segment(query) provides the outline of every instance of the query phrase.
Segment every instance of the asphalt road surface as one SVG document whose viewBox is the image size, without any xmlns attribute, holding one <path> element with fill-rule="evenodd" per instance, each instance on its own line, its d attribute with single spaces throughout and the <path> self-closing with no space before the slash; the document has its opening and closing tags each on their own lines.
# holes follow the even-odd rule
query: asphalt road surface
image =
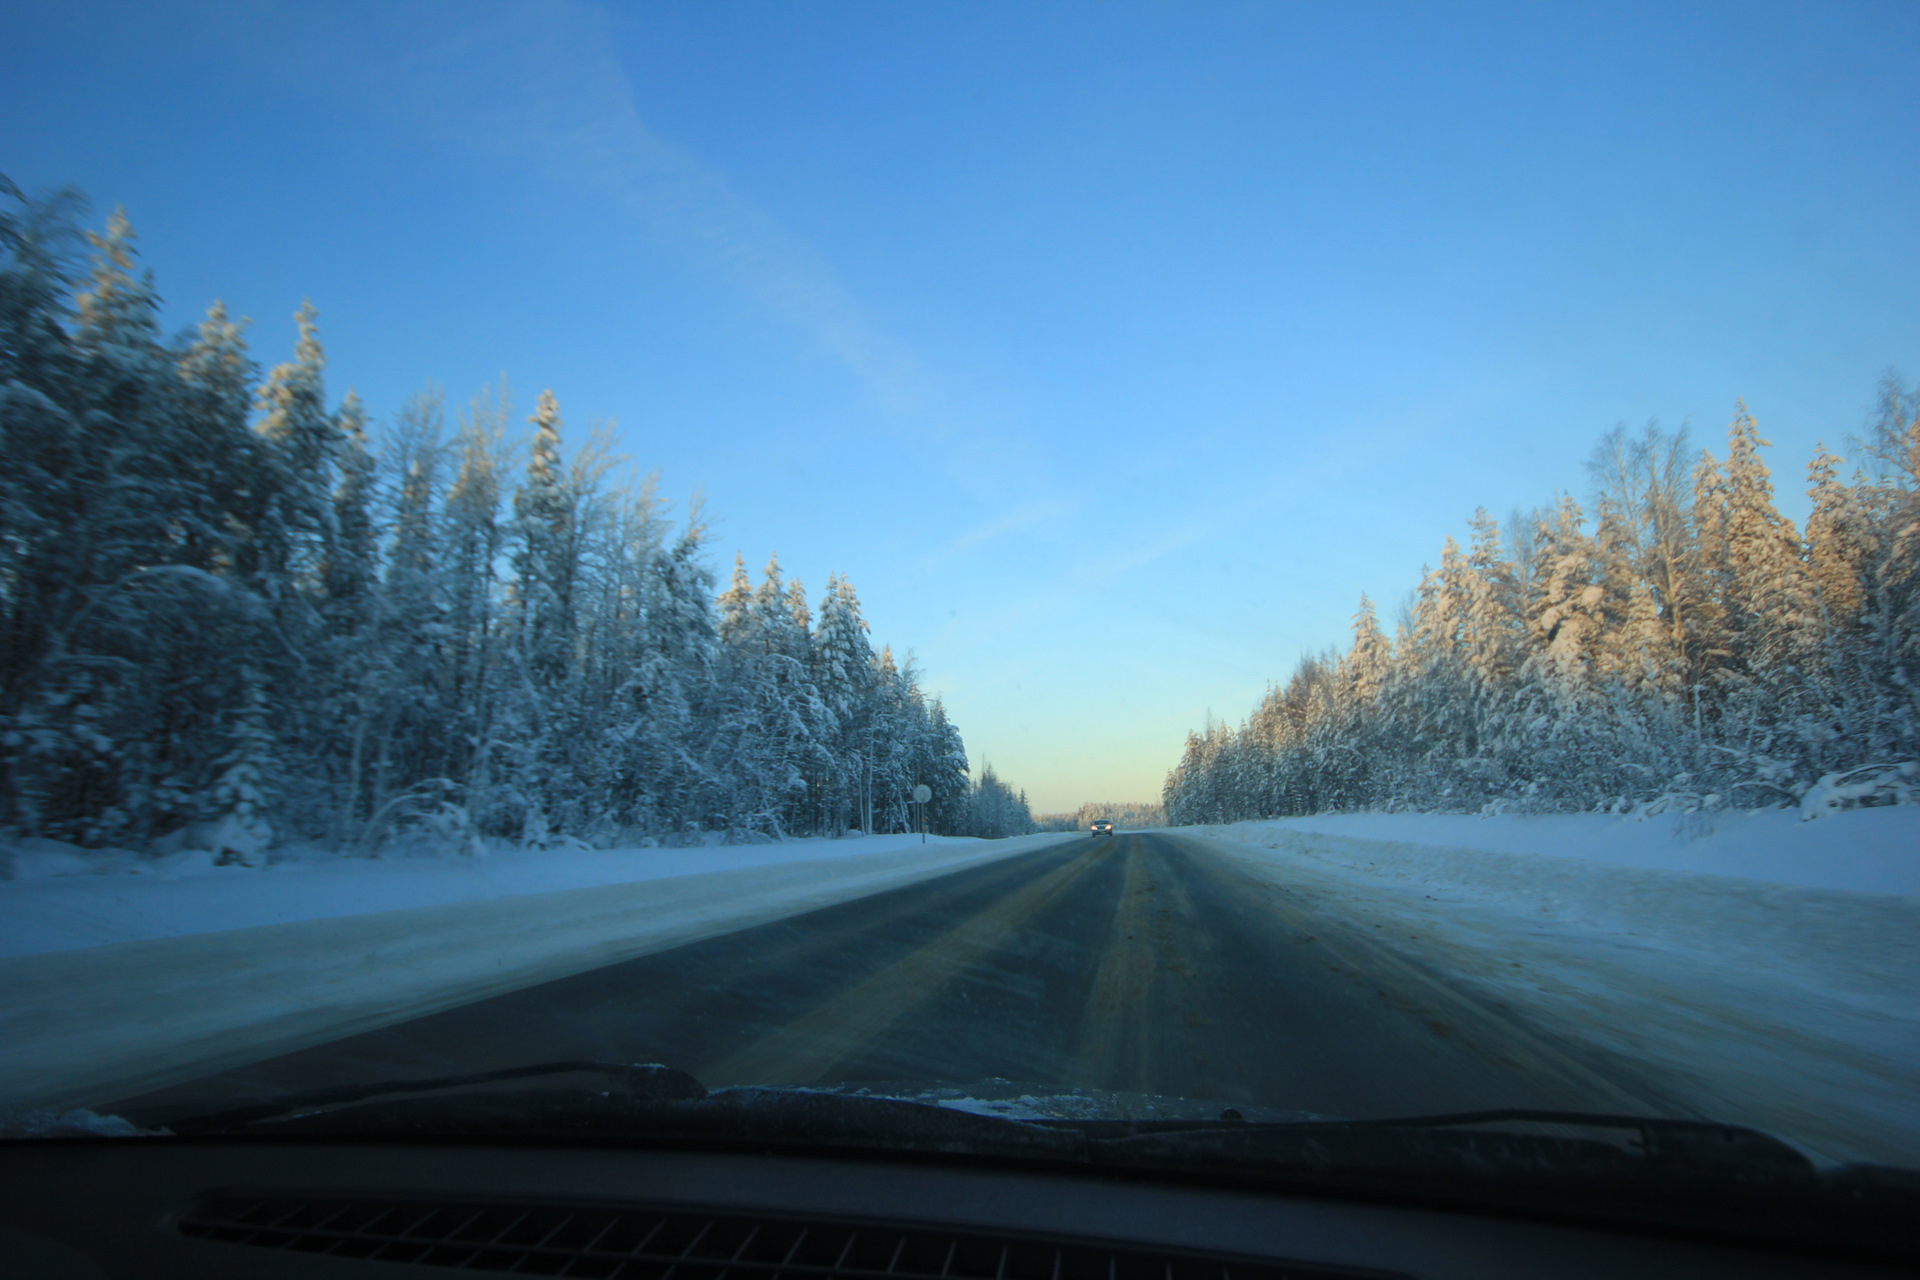
<svg viewBox="0 0 1920 1280">
<path fill-rule="evenodd" d="M 1075 837 L 1018 857 L 530 988 L 232 1071 L 111 1108 L 133 1114 L 194 1097 L 212 1104 L 350 1082 L 436 1076 L 562 1059 L 668 1063 L 715 1087 L 744 1084 L 845 1085 L 904 1081 L 960 1085 L 995 1079 L 1350 1117 L 1406 1116 L 1511 1106 L 1647 1113 L 1665 1110 L 1601 1063 L 1446 980 L 1410 942 L 1387 944 L 1283 888 L 1251 880 L 1202 842 L 1168 835 L 1124 834 L 1110 838 Z"/>
</svg>

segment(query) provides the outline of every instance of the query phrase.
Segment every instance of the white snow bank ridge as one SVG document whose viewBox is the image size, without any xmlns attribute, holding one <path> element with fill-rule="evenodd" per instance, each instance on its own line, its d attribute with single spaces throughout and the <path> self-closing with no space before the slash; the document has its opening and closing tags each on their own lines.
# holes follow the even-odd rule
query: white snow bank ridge
<svg viewBox="0 0 1920 1280">
<path fill-rule="evenodd" d="M 680 876 L 841 859 L 921 848 L 919 835 L 895 834 L 842 839 L 809 839 L 757 845 L 680 848 L 513 850 L 477 858 L 457 855 L 370 859 L 292 855 L 263 868 L 214 865 L 211 854 L 197 851 L 154 860 L 127 853 L 85 851 L 58 841 L 32 839 L 0 847 L 0 866 L 11 867 L 12 879 L 0 879 L 0 957 L 68 950 L 145 939 L 189 936 L 217 931 L 655 880 Z M 928 851 L 989 848 L 989 842 L 969 838 L 928 836 Z"/>
<path fill-rule="evenodd" d="M 127 876 L 90 876 L 0 884 L 0 938 L 25 923 L 38 928 L 39 951 L 0 958 L 0 1107 L 82 1108 L 577 973 L 905 885 L 1061 841 L 1048 835 L 998 841 L 874 837 L 717 850 L 542 853 L 475 864 L 454 861 L 330 863 L 169 881 Z M 73 942 L 113 930 L 140 935 L 103 945 Z"/>
<path fill-rule="evenodd" d="M 1920 805 L 1840 810 L 1810 823 L 1797 810 L 1725 811 L 1640 818 L 1602 814 L 1530 815 L 1340 814 L 1236 824 L 1234 830 L 1270 829 L 1417 845 L 1580 859 L 1619 866 L 1731 876 L 1808 887 L 1920 896 Z"/>
</svg>

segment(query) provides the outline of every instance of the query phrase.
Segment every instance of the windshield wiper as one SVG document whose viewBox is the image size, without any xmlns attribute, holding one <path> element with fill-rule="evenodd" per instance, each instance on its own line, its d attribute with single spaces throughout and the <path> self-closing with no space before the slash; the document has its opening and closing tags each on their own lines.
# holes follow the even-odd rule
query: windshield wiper
<svg viewBox="0 0 1920 1280">
<path fill-rule="evenodd" d="M 1223 1121 L 1160 1123 L 1102 1136 L 1090 1144 L 1095 1163 L 1143 1170 L 1174 1171 L 1292 1191 L 1349 1192 L 1606 1221 L 1643 1228 L 1657 1226 L 1853 1251 L 1911 1261 L 1920 1255 L 1912 1223 L 1920 1218 L 1920 1171 L 1856 1163 L 1823 1170 L 1795 1147 L 1759 1130 L 1709 1121 L 1545 1110 L 1512 1109 L 1376 1120 L 1321 1120 L 1257 1124 Z"/>
<path fill-rule="evenodd" d="M 1669 1165 L 1695 1175 L 1713 1167 L 1733 1171 L 1742 1177 L 1803 1179 L 1815 1173 L 1813 1162 L 1791 1145 L 1759 1130 L 1710 1121 L 1536 1109 L 1501 1109 L 1367 1120 L 1339 1119 L 1254 1123 L 1226 1118 L 1206 1121 L 1104 1122 L 1077 1126 L 1090 1137 L 1133 1144 L 1134 1148 L 1257 1153 L 1264 1160 L 1302 1142 L 1318 1153 L 1335 1144 L 1354 1154 L 1383 1149 L 1458 1152 L 1483 1151 L 1488 1143 L 1514 1139 L 1513 1150 L 1527 1152 L 1526 1166 L 1536 1172 L 1541 1164 L 1567 1161 Z"/>
<path fill-rule="evenodd" d="M 674 1143 L 812 1151 L 940 1154 L 1222 1180 L 1290 1192 L 1343 1193 L 1688 1229 L 1867 1249 L 1908 1259 L 1915 1250 L 1908 1224 L 1920 1215 L 1920 1172 L 1866 1165 L 1820 1170 L 1796 1148 L 1758 1130 L 1699 1120 L 1515 1109 L 1367 1120 L 1324 1119 L 1248 1122 L 1229 1109 L 1220 1119 L 1013 1119 L 890 1096 L 788 1087 L 705 1088 L 691 1075 L 662 1065 L 563 1061 L 454 1076 L 352 1085 L 164 1121 L 174 1136 L 288 1140 L 557 1141 L 621 1145 Z"/>
<path fill-rule="evenodd" d="M 707 1090 L 692 1075 L 658 1064 L 630 1064 L 580 1060 L 562 1060 L 442 1077 L 366 1082 L 283 1095 L 267 1101 L 223 1110 L 153 1120 L 179 1137 L 241 1130 L 256 1123 L 389 1097 L 405 1098 L 492 1084 L 574 1074 L 597 1075 L 623 1095 L 636 1101 L 672 1102 L 707 1097 Z"/>
<path fill-rule="evenodd" d="M 691 1140 L 800 1146 L 1083 1158 L 1084 1139 L 1079 1135 L 904 1099 L 780 1087 L 708 1090 L 693 1076 L 663 1065 L 562 1061 L 447 1077 L 367 1083 L 286 1095 L 265 1103 L 150 1121 L 177 1137 L 228 1137 L 485 1140 L 499 1138 L 615 1142 Z M 559 1085 L 550 1081 L 570 1074 L 595 1077 L 590 1084 Z M 538 1080 L 536 1087 L 486 1088 Z"/>
</svg>

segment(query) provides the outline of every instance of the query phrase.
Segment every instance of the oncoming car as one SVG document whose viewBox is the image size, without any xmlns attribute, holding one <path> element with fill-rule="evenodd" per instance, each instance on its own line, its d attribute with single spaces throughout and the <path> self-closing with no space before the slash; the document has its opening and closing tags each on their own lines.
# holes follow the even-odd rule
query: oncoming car
<svg viewBox="0 0 1920 1280">
<path fill-rule="evenodd" d="M 1094 837 L 1114 835 L 1114 826 L 1110 820 L 1100 819 L 1090 823 L 1090 835 Z"/>
</svg>

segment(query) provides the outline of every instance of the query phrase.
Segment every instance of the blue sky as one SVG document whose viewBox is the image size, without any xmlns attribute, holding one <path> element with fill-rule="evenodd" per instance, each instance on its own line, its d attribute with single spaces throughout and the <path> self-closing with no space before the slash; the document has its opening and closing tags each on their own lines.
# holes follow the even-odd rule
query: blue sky
<svg viewBox="0 0 1920 1280">
<path fill-rule="evenodd" d="M 1154 795 L 1186 732 L 1208 713 L 1235 719 L 1304 651 L 1341 643 L 1362 589 L 1391 610 L 1477 505 L 1498 514 L 1585 486 L 1581 463 L 1601 431 L 1655 417 L 1716 445 L 1739 395 L 1761 420 L 1786 509 L 1798 518 L 1811 445 L 1861 431 L 1882 369 L 1920 373 L 1920 6 L 1882 5 L 593 4 L 570 0 L 467 3 L 124 5 L 13 0 L 0 15 L 0 169 L 29 190 L 71 182 L 130 213 L 177 325 L 218 297 L 249 317 L 263 364 L 284 358 L 301 298 L 319 306 L 335 396 L 351 385 L 382 415 L 433 379 L 457 404 L 504 370 L 524 412 L 551 385 L 576 440 L 592 418 L 617 421 L 617 446 L 678 501 L 699 488 L 717 517 L 716 561 L 740 549 L 756 572 L 770 550 L 815 590 L 836 570 L 856 582 L 877 637 L 915 652 L 970 744 L 1046 809 Z"/>
</svg>

